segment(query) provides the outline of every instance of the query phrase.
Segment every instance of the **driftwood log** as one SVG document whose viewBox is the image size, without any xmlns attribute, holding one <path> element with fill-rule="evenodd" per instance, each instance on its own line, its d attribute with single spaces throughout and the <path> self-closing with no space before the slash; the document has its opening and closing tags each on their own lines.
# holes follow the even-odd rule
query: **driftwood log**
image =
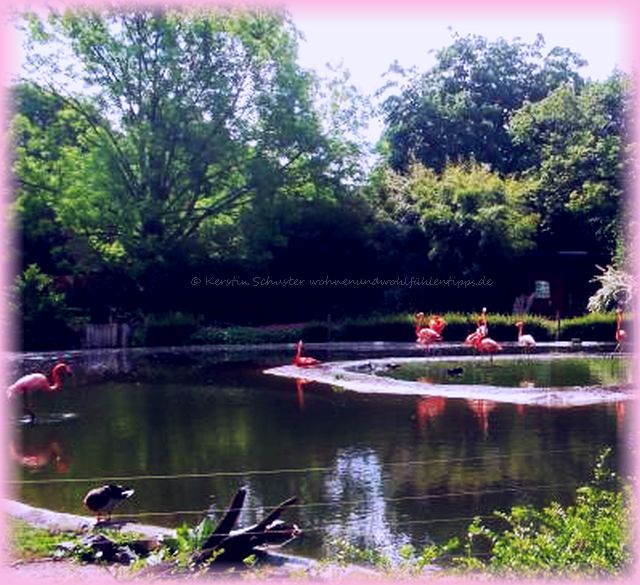
<svg viewBox="0 0 640 585">
<path fill-rule="evenodd" d="M 233 530 L 243 507 L 246 497 L 246 488 L 239 488 L 229 505 L 224 515 L 212 533 L 203 544 L 201 550 L 194 553 L 192 560 L 195 565 L 200 565 L 214 558 L 216 562 L 239 562 L 256 553 L 256 547 L 268 545 L 282 545 L 300 535 L 301 531 L 297 525 L 285 522 L 279 519 L 280 515 L 290 506 L 298 501 L 295 496 L 284 501 L 257 523 L 244 529 Z"/>
</svg>

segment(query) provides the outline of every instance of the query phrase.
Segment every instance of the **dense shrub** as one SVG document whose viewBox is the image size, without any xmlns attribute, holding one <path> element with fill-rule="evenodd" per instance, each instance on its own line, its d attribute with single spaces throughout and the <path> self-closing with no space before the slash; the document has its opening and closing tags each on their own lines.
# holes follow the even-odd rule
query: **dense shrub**
<svg viewBox="0 0 640 585">
<path fill-rule="evenodd" d="M 21 324 L 22 347 L 26 350 L 60 349 L 75 346 L 78 341 L 78 335 L 71 327 L 72 317 L 67 306 L 64 293 L 57 291 L 52 277 L 42 272 L 36 264 L 32 264 L 17 278 L 14 290 L 14 297 L 17 301 L 14 307 L 22 319 Z"/>
<path fill-rule="evenodd" d="M 561 338 L 565 340 L 578 339 L 585 340 L 614 341 L 616 328 L 615 313 L 592 313 L 583 316 L 577 317 L 564 321 L 561 328 Z M 628 331 L 629 329 L 626 325 L 622 327 Z"/>
<path fill-rule="evenodd" d="M 618 483 L 615 473 L 607 469 L 606 462 L 610 450 L 606 450 L 600 457 L 595 469 L 593 483 L 577 489 L 575 505 L 564 507 L 554 502 L 540 510 L 527 506 L 513 507 L 509 513 L 495 512 L 496 517 L 503 521 L 504 529 L 491 529 L 477 519 L 469 526 L 467 541 L 467 556 L 457 559 L 466 568 L 485 570 L 500 575 L 552 576 L 572 574 L 586 576 L 605 576 L 619 573 L 628 566 L 631 556 L 628 501 L 627 494 Z M 489 554 L 482 557 L 473 557 L 473 549 L 478 539 L 489 545 Z"/>
<path fill-rule="evenodd" d="M 201 319 L 197 316 L 190 314 L 178 312 L 159 314 L 160 315 L 152 314 L 147 316 L 140 330 L 139 336 L 136 344 L 148 346 L 159 346 L 182 345 L 187 344 L 192 336 L 198 329 Z"/>
</svg>

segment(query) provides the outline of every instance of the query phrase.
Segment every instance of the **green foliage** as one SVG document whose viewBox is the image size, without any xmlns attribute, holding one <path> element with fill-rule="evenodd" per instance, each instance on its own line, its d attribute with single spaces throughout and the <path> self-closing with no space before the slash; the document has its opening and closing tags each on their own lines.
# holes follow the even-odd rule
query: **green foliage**
<svg viewBox="0 0 640 585">
<path fill-rule="evenodd" d="M 587 315 L 576 317 L 562 321 L 561 328 L 561 338 L 568 341 L 575 338 L 583 340 L 615 341 L 616 319 L 615 313 L 592 313 Z"/>
<path fill-rule="evenodd" d="M 359 564 L 368 565 L 377 569 L 385 571 L 390 569 L 392 565 L 390 559 L 378 550 L 370 548 L 362 548 L 343 538 L 337 538 L 328 543 L 328 547 L 330 551 L 329 555 L 338 565 Z"/>
<path fill-rule="evenodd" d="M 83 235 L 86 243 L 104 262 L 125 268 L 134 275 L 182 250 L 183 255 L 196 244 L 206 250 L 209 239 L 200 236 L 253 201 L 271 197 L 282 190 L 299 191 L 304 185 L 339 180 L 342 174 L 331 167 L 331 146 L 323 137 L 317 115 L 310 104 L 314 78 L 296 65 L 297 39 L 295 29 L 285 15 L 276 11 L 212 10 L 141 10 L 127 12 L 72 10 L 61 13 L 51 12 L 46 20 L 30 15 L 31 29 L 29 59 L 32 78 L 43 85 L 71 77 L 84 80 L 92 94 L 92 105 L 67 93 L 64 81 L 50 91 L 90 128 L 93 148 L 68 167 L 72 175 L 68 184 L 56 185 L 55 215 L 77 235 Z M 73 54 L 68 70 L 57 76 L 51 75 L 59 63 L 59 51 L 68 46 Z"/>
<path fill-rule="evenodd" d="M 168 345 L 184 343 L 203 344 L 243 344 L 294 343 L 301 339 L 307 342 L 348 341 L 372 341 L 405 342 L 415 341 L 413 314 L 399 313 L 386 315 L 375 315 L 370 317 L 348 318 L 330 323 L 318 321 L 301 324 L 264 326 L 260 327 L 231 327 L 209 326 L 200 327 L 186 342 L 183 336 L 166 339 Z M 488 319 L 489 335 L 498 341 L 517 342 L 517 330 L 514 324 L 521 319 L 524 323 L 524 332 L 533 335 L 538 342 L 555 341 L 558 330 L 558 321 L 537 315 L 516 315 L 491 313 Z M 615 328 L 615 313 L 594 313 L 587 315 L 560 320 L 559 340 L 569 341 L 576 338 L 586 341 L 613 341 Z M 448 321 L 443 333 L 445 341 L 461 342 L 477 327 L 478 313 L 446 313 L 442 316 Z"/>
<path fill-rule="evenodd" d="M 507 124 L 511 115 L 527 101 L 535 102 L 543 98 L 556 88 L 569 81 L 579 87 L 583 82 L 576 71 L 586 63 L 572 51 L 557 47 L 543 55 L 544 41 L 540 35 L 533 44 L 527 44 L 517 39 L 489 41 L 485 38 L 473 35 L 463 37 L 456 35 L 451 45 L 435 53 L 436 63 L 428 72 L 409 75 L 397 67 L 395 72 L 402 75 L 404 84 L 398 94 L 388 97 L 381 106 L 385 119 L 388 160 L 393 170 L 406 171 L 414 160 L 440 173 L 448 163 L 470 160 L 488 163 L 492 169 L 505 173 L 518 169 L 520 151 L 514 145 L 507 131 Z"/>
<path fill-rule="evenodd" d="M 617 239 L 621 236 L 624 213 L 624 171 L 629 162 L 625 160 L 629 155 L 627 119 L 630 107 L 629 81 L 619 72 L 604 82 L 592 82 L 579 89 L 571 85 L 563 85 L 541 101 L 524 104 L 514 115 L 510 123 L 510 129 L 514 142 L 524 150 L 523 158 L 527 175 L 535 179 L 535 188 L 528 193 L 529 206 L 540 216 L 540 244 L 558 249 L 586 249 L 598 257 L 610 260 L 615 252 Z"/>
<path fill-rule="evenodd" d="M 59 545 L 64 542 L 79 542 L 77 535 L 70 533 L 56 531 L 35 527 L 25 522 L 18 520 L 11 520 L 10 525 L 10 543 L 13 555 L 19 559 L 30 560 L 56 556 L 56 551 Z"/>
<path fill-rule="evenodd" d="M 478 518 L 469 526 L 467 541 L 468 552 L 472 554 L 478 540 L 484 541 L 490 548 L 490 557 L 486 562 L 471 556 L 457 559 L 460 565 L 501 575 L 542 576 L 574 575 L 600 577 L 620 574 L 629 564 L 631 557 L 628 506 L 628 498 L 624 492 L 615 489 L 616 475 L 607 469 L 605 461 L 610 449 L 601 455 L 596 465 L 593 484 L 577 489 L 575 505 L 564 507 L 554 502 L 540 510 L 527 506 L 513 507 L 509 513 L 495 512 L 496 517 L 506 523 L 506 528 L 500 530 L 487 527 Z"/>
<path fill-rule="evenodd" d="M 190 527 L 185 524 L 181 525 L 176 531 L 176 537 L 165 537 L 162 542 L 162 547 L 153 557 L 150 561 L 150 565 L 160 561 L 165 561 L 169 560 L 175 563 L 177 568 L 192 568 L 192 558 L 193 554 L 200 550 L 206 540 L 213 532 L 215 526 L 212 520 L 208 517 L 204 517 L 195 527 Z M 222 551 L 218 551 L 209 562 L 213 562 Z"/>
<path fill-rule="evenodd" d="M 412 164 L 402 176 L 388 170 L 383 181 L 381 194 L 382 204 L 392 218 L 398 221 L 418 222 L 424 231 L 428 248 L 424 252 L 438 274 L 455 274 L 463 278 L 492 274 L 508 260 L 532 248 L 537 217 L 524 207 L 524 195 L 529 187 L 528 183 L 504 179 L 484 166 L 471 164 L 447 166 L 440 175 L 419 164 Z"/>
<path fill-rule="evenodd" d="M 195 315 L 178 312 L 172 312 L 163 314 L 152 314 L 147 316 L 136 334 L 136 345 L 153 346 L 184 345 L 190 341 L 191 337 L 196 331 L 201 321 L 200 317 Z"/>
<path fill-rule="evenodd" d="M 37 265 L 33 264 L 26 268 L 22 275 L 18 276 L 14 288 L 14 295 L 16 306 L 22 319 L 22 330 L 23 344 L 26 349 L 50 349 L 64 347 L 73 342 L 74 334 L 68 323 L 69 314 L 64 293 L 57 291 L 52 277 L 43 273 Z"/>
</svg>

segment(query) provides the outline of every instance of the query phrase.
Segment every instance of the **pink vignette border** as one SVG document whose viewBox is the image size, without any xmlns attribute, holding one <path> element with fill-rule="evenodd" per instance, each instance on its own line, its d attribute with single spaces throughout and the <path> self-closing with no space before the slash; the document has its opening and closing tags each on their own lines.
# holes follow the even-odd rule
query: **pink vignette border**
<svg viewBox="0 0 640 585">
<path fill-rule="evenodd" d="M 214 0 L 190 0 L 163 2 L 156 0 L 107 1 L 93 0 L 63 2 L 56 0 L 11 0 L 0 5 L 0 114 L 2 118 L 2 131 L 0 138 L 0 217 L 7 218 L 11 198 L 10 169 L 12 153 L 7 134 L 7 125 L 12 110 L 7 92 L 11 74 L 17 70 L 17 47 L 10 23 L 11 15 L 27 9 L 83 5 L 128 7 L 153 4 L 181 6 L 215 6 L 221 4 L 253 6 L 279 6 L 301 8 L 311 16 L 331 14 L 353 17 L 364 11 L 368 14 L 389 12 L 424 13 L 436 13 L 440 16 L 463 14 L 466 18 L 471 14 L 505 16 L 522 16 L 546 14 L 550 17 L 565 18 L 575 14 L 601 14 L 618 18 L 626 27 L 626 36 L 622 41 L 636 84 L 640 65 L 640 2 L 633 0 L 462 0 L 257 0 L 250 1 L 230 0 L 221 3 Z M 10 351 L 16 334 L 10 321 L 6 299 L 13 269 L 11 250 L 15 249 L 11 231 L 4 220 L 0 227 L 0 287 L 2 298 L 0 305 L 0 349 L 4 358 L 0 363 L 0 380 L 6 389 L 8 383 L 6 352 Z M 637 232 L 637 223 L 640 216 L 640 187 L 637 178 L 631 186 L 632 238 L 634 265 L 634 276 L 640 274 L 640 236 Z M 7 568 L 8 560 L 6 546 L 0 548 L 0 574 L 4 583 L 25 583 Z M 0 402 L 0 436 L 6 445 L 10 430 L 7 422 L 5 401 Z M 634 119 L 633 133 L 636 144 L 640 142 L 640 100 L 637 94 L 633 112 Z M 636 582 L 638 576 L 637 561 L 634 561 L 628 573 L 615 581 L 622 582 Z M 637 437 L 637 415 L 635 407 L 630 409 L 629 430 L 633 438 Z M 0 460 L 0 480 L 4 489 L 9 473 L 7 458 Z M 636 516 L 633 523 L 632 534 L 635 560 L 640 551 Z M 638 470 L 638 454 L 626 453 L 630 469 Z M 633 305 L 635 331 L 640 309 L 640 301 L 636 296 Z M 633 380 L 640 380 L 640 364 L 633 359 Z M 8 540 L 5 518 L 2 514 L 0 521 L 1 536 Z M 640 348 L 640 335 L 636 335 L 634 345 L 635 356 Z M 468 582 L 468 580 L 445 578 L 446 583 Z M 355 584 L 361 581 L 350 579 L 340 581 Z M 633 173 L 638 176 L 640 169 L 637 162 Z M 638 487 L 634 484 L 634 495 Z"/>
</svg>

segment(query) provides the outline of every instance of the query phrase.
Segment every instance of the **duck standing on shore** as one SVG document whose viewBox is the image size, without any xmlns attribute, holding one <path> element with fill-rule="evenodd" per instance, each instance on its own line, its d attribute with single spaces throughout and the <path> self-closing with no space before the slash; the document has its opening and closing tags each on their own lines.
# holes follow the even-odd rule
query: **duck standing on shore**
<svg viewBox="0 0 640 585">
<path fill-rule="evenodd" d="M 131 497 L 135 492 L 135 490 L 118 485 L 113 484 L 109 484 L 98 488 L 91 489 L 86 495 L 83 501 L 84 506 L 90 511 L 96 514 L 97 522 L 100 522 L 106 513 L 106 520 L 110 520 L 113 509 L 121 502 Z"/>
</svg>

